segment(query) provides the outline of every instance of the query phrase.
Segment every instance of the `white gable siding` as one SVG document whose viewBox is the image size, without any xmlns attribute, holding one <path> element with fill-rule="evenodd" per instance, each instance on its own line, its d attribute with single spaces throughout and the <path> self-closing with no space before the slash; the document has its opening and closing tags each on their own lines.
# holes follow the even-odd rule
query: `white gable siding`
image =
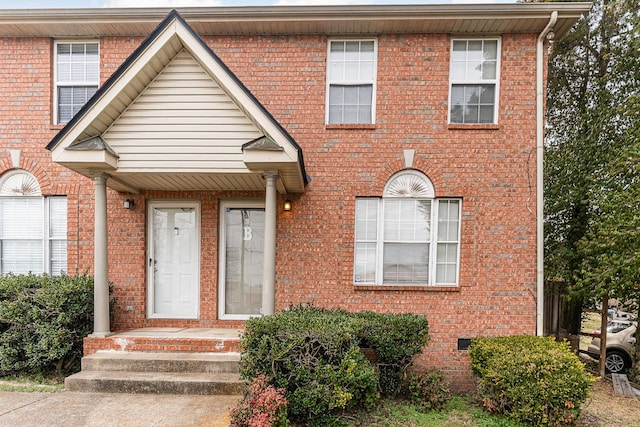
<svg viewBox="0 0 640 427">
<path fill-rule="evenodd" d="M 242 160 L 241 145 L 263 135 L 220 87 L 186 51 L 181 51 L 104 134 L 104 138 L 119 155 L 118 168 L 120 173 L 157 171 L 202 173 L 209 172 L 241 172 L 247 170 Z"/>
</svg>

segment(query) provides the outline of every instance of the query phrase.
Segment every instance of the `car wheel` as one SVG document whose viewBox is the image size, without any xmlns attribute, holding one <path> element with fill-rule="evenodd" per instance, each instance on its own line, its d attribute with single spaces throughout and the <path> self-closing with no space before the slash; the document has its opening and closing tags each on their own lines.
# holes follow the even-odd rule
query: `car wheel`
<svg viewBox="0 0 640 427">
<path fill-rule="evenodd" d="M 626 367 L 626 358 L 624 354 L 618 351 L 612 350 L 607 352 L 605 366 L 608 372 L 613 373 L 620 373 L 624 371 Z"/>
</svg>

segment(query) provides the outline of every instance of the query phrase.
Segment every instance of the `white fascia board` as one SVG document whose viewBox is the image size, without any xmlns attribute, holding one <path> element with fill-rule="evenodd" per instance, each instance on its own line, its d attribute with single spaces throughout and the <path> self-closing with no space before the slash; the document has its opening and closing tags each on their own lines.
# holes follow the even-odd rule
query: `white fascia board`
<svg viewBox="0 0 640 427">
<path fill-rule="evenodd" d="M 80 168 L 84 169 L 88 168 L 105 171 L 113 171 L 117 169 L 118 163 L 118 158 L 112 154 L 105 150 L 85 150 L 79 151 L 61 150 L 52 154 L 53 160 L 54 162 L 62 164 L 73 170 Z"/>
</svg>

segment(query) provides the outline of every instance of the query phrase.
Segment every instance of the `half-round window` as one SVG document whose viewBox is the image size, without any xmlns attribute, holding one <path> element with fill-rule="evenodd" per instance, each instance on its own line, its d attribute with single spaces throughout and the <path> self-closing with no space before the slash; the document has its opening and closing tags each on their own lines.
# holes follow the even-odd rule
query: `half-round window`
<svg viewBox="0 0 640 427">
<path fill-rule="evenodd" d="M 427 176 L 417 171 L 402 171 L 390 178 L 385 187 L 383 193 L 383 197 L 419 198 L 434 198 L 435 194 L 433 185 Z"/>
<path fill-rule="evenodd" d="M 33 175 L 28 172 L 20 170 L 20 171 L 9 172 L 0 178 L 0 196 L 8 197 L 27 196 L 41 196 L 41 190 L 37 180 Z"/>
</svg>

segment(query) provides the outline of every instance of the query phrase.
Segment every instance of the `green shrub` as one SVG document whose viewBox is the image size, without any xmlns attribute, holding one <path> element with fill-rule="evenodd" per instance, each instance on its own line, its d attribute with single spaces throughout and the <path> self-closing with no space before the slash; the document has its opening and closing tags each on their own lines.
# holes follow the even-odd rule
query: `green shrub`
<svg viewBox="0 0 640 427">
<path fill-rule="evenodd" d="M 407 368 L 412 365 L 414 356 L 421 353 L 428 342 L 428 320 L 423 316 L 405 313 L 397 314 L 383 314 L 371 312 L 362 312 L 355 315 L 365 321 L 365 328 L 361 333 L 360 346 L 373 348 L 378 352 L 379 356 L 377 363 L 381 393 L 388 396 L 394 396 L 401 392 Z"/>
<path fill-rule="evenodd" d="M 329 425 L 335 414 L 355 407 L 372 408 L 379 400 L 379 382 L 377 373 L 380 366 L 388 370 L 390 377 L 399 378 L 411 361 L 411 357 L 423 348 L 416 343 L 416 325 L 423 325 L 424 332 L 417 334 L 426 338 L 427 322 L 424 317 L 409 315 L 378 315 L 374 313 L 361 313 L 355 314 L 340 310 L 331 310 L 308 307 L 297 307 L 274 315 L 251 319 L 246 322 L 241 344 L 243 351 L 240 370 L 243 378 L 250 380 L 262 374 L 272 378 L 273 386 L 286 389 L 289 417 L 292 421 L 305 422 L 309 425 Z M 375 367 L 367 360 L 360 349 L 364 346 L 373 347 L 381 354 Z M 425 338 L 417 343 L 427 344 Z"/>
<path fill-rule="evenodd" d="M 243 356 L 241 362 L 241 376 L 250 380 L 262 374 L 272 377 L 275 387 L 287 389 L 288 412 L 290 419 L 324 422 L 332 413 L 358 405 L 371 405 L 377 403 L 377 381 L 375 371 L 358 350 L 358 334 L 360 321 L 343 312 L 309 308 L 295 308 L 288 311 L 247 321 L 242 339 Z"/>
<path fill-rule="evenodd" d="M 55 371 L 60 374 L 73 370 L 78 366 L 82 353 L 82 339 L 92 331 L 93 319 L 93 278 L 85 274 L 78 276 L 17 275 L 9 274 L 0 277 L 0 374 L 19 373 L 45 373 Z"/>
<path fill-rule="evenodd" d="M 588 390 L 594 379 L 584 371 L 584 366 L 572 352 L 567 342 L 556 342 L 550 337 L 520 336 L 484 338 L 473 339 L 469 352 L 472 370 L 479 377 L 478 391 L 488 411 L 500 413 L 517 420 L 535 426 L 555 426 L 573 424 L 579 415 L 581 405 L 588 397 Z"/>
<path fill-rule="evenodd" d="M 451 396 L 448 384 L 444 380 L 441 373 L 436 370 L 428 370 L 421 373 L 410 371 L 408 378 L 407 393 L 410 400 L 413 404 L 418 406 L 425 410 L 431 410 L 440 411 L 445 408 Z"/>
</svg>

